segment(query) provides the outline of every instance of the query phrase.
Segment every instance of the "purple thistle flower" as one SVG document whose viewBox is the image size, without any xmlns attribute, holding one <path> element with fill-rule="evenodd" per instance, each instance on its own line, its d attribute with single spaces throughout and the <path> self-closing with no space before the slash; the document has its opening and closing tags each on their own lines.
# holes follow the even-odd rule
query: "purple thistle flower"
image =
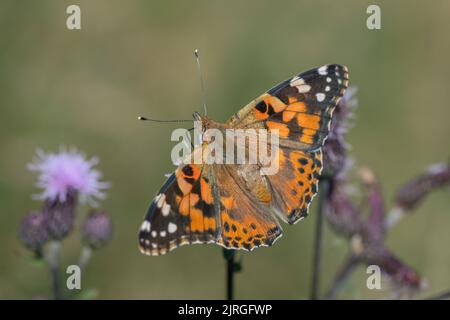
<svg viewBox="0 0 450 320">
<path fill-rule="evenodd" d="M 111 240 L 112 236 L 112 228 L 113 230 L 112 221 L 110 216 L 103 212 L 91 212 L 86 218 L 81 228 L 82 240 L 84 243 L 93 249 L 97 249 L 105 245 Z"/>
<path fill-rule="evenodd" d="M 94 157 L 88 160 L 84 154 L 80 153 L 74 148 L 67 151 L 63 146 L 58 153 L 45 153 L 41 150 L 37 150 L 37 157 L 33 162 L 28 165 L 29 170 L 39 173 L 37 187 L 43 189 L 42 193 L 35 196 L 35 199 L 52 201 L 50 202 L 58 201 L 62 203 L 66 201 L 69 191 L 72 190 L 78 194 L 81 202 L 88 202 L 94 205 L 96 199 L 104 199 L 106 195 L 103 190 L 109 187 L 108 183 L 100 181 L 101 173 L 97 170 L 92 168 L 98 163 L 98 159 Z"/>
<path fill-rule="evenodd" d="M 19 227 L 19 238 L 22 243 L 28 248 L 35 251 L 40 251 L 44 244 L 46 244 L 50 238 L 47 228 L 45 215 L 42 212 L 34 211 L 27 214 L 22 220 Z"/>
</svg>

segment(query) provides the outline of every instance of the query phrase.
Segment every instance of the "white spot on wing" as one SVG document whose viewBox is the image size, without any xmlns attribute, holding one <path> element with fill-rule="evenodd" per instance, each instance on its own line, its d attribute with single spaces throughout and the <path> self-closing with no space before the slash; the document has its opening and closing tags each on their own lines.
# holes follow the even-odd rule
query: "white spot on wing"
<svg viewBox="0 0 450 320">
<path fill-rule="evenodd" d="M 141 230 L 144 231 L 145 231 L 149 232 L 150 230 L 151 225 L 149 221 L 145 220 L 142 224 L 141 226 Z"/>
<path fill-rule="evenodd" d="M 167 236 L 166 235 L 166 230 L 165 232 L 164 230 L 160 232 L 160 236 L 163 237 Z"/>
<path fill-rule="evenodd" d="M 165 216 L 169 215 L 171 206 L 169 204 L 165 203 L 164 204 L 162 208 L 162 215 Z"/>
<path fill-rule="evenodd" d="M 165 198 L 166 198 L 164 194 L 160 194 L 158 198 L 157 203 L 156 203 L 158 208 L 162 208 L 162 207 L 165 202 Z"/>
<path fill-rule="evenodd" d="M 312 86 L 307 85 L 302 78 L 296 77 L 291 80 L 290 85 L 292 87 L 296 87 L 299 93 L 305 93 L 310 91 L 311 87 Z"/>
<path fill-rule="evenodd" d="M 168 228 L 168 232 L 170 233 L 174 233 L 177 229 L 177 225 L 173 223 L 169 223 Z"/>
<path fill-rule="evenodd" d="M 321 67 L 317 70 L 320 75 L 327 75 L 327 65 L 325 65 Z"/>
<path fill-rule="evenodd" d="M 310 91 L 311 87 L 308 85 L 300 85 L 302 86 L 297 86 L 298 92 L 301 93 L 306 93 Z"/>
<path fill-rule="evenodd" d="M 294 77 L 296 78 L 291 79 L 290 84 L 291 86 L 295 86 L 304 85 L 305 83 L 303 79 L 298 77 Z"/>
<path fill-rule="evenodd" d="M 152 237 L 156 237 L 157 236 L 157 232 L 156 231 L 152 231 L 151 234 Z"/>
<path fill-rule="evenodd" d="M 316 95 L 317 101 L 322 102 L 325 98 L 325 94 L 323 93 L 317 93 Z"/>
</svg>

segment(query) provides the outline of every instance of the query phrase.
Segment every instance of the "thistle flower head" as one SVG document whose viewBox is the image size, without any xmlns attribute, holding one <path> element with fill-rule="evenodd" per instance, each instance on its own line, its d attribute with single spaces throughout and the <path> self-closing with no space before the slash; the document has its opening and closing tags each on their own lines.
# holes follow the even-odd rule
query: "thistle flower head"
<svg viewBox="0 0 450 320">
<path fill-rule="evenodd" d="M 380 246 L 381 247 L 376 247 L 371 250 L 367 250 L 366 255 L 367 264 L 379 266 L 384 273 L 388 275 L 393 284 L 397 287 L 397 290 L 402 289 L 416 290 L 424 287 L 426 282 L 416 271 L 400 260 L 392 253 L 384 247 Z"/>
<path fill-rule="evenodd" d="M 395 200 L 397 207 L 401 208 L 402 210 L 407 211 L 415 209 L 429 193 L 435 189 L 448 185 L 450 185 L 450 165 L 445 163 L 439 163 L 437 164 L 431 165 L 425 173 L 413 179 L 402 186 L 397 192 Z"/>
<path fill-rule="evenodd" d="M 72 190 L 78 194 L 81 202 L 89 202 L 95 205 L 95 199 L 101 199 L 105 198 L 105 194 L 103 190 L 109 187 L 108 183 L 100 181 L 101 173 L 93 167 L 99 162 L 97 158 L 86 159 L 85 155 L 79 152 L 74 148 L 67 150 L 62 147 L 59 153 L 45 153 L 41 150 L 38 150 L 36 159 L 27 166 L 29 170 L 39 173 L 37 186 L 43 190 L 40 194 L 36 195 L 35 198 L 41 200 L 58 201 L 62 203 L 66 201 L 68 193 Z"/>
<path fill-rule="evenodd" d="M 112 221 L 110 216 L 103 212 L 97 212 L 93 211 L 86 218 L 82 226 L 81 232 L 82 234 L 82 240 L 85 244 L 94 249 L 97 249 L 103 246 L 109 242 L 112 236 Z"/>
<path fill-rule="evenodd" d="M 34 211 L 27 214 L 22 220 L 19 227 L 19 238 L 22 243 L 28 248 L 32 250 L 39 251 L 43 246 L 50 238 L 47 228 L 45 215 L 42 212 Z"/>
</svg>

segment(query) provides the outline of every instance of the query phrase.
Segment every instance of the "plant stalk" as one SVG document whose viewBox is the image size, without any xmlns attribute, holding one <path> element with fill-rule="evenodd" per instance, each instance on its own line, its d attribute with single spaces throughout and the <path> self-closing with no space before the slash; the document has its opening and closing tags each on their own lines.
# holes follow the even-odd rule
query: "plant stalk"
<svg viewBox="0 0 450 320">
<path fill-rule="evenodd" d="M 49 245 L 49 251 L 46 260 L 50 270 L 51 278 L 51 284 L 53 296 L 54 299 L 57 300 L 61 299 L 60 281 L 59 266 L 60 255 L 61 243 L 58 241 L 52 241 Z"/>
<path fill-rule="evenodd" d="M 321 263 L 321 257 L 323 237 L 323 225 L 325 204 L 327 197 L 329 193 L 330 183 L 329 179 L 325 178 L 321 178 L 319 181 L 319 186 L 320 194 L 318 206 L 318 212 L 317 217 L 315 234 L 313 259 L 311 292 L 310 293 L 310 300 L 317 300 L 319 296 L 320 279 Z"/>
<path fill-rule="evenodd" d="M 234 275 L 236 271 L 235 252 L 235 250 L 233 250 L 223 249 L 223 254 L 224 258 L 226 261 L 226 294 L 227 300 L 233 300 L 234 298 Z"/>
</svg>

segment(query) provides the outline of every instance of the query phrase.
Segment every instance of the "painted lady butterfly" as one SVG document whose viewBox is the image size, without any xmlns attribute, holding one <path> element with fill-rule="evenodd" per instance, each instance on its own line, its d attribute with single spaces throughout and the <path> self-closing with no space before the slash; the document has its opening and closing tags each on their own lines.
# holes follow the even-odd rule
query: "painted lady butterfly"
<svg viewBox="0 0 450 320">
<path fill-rule="evenodd" d="M 168 179 L 152 202 L 139 233 L 139 245 L 142 252 L 149 255 L 162 255 L 184 244 L 203 243 L 216 243 L 228 249 L 242 249 L 250 251 L 257 247 L 272 245 L 283 233 L 276 216 L 287 223 L 294 224 L 307 215 L 309 206 L 318 189 L 318 181 L 322 168 L 322 157 L 321 148 L 328 135 L 331 118 L 334 109 L 348 86 L 348 69 L 343 65 L 326 65 L 300 74 L 283 82 L 257 98 L 235 114 L 224 124 L 218 123 L 208 118 L 195 114 L 202 122 L 203 128 L 231 128 L 235 129 L 262 128 L 269 130 L 278 129 L 280 146 L 278 150 L 279 170 L 277 174 L 264 176 L 259 173 L 260 166 L 256 164 L 181 164 Z M 205 142 L 194 149 L 193 154 L 205 151 Z"/>
</svg>

